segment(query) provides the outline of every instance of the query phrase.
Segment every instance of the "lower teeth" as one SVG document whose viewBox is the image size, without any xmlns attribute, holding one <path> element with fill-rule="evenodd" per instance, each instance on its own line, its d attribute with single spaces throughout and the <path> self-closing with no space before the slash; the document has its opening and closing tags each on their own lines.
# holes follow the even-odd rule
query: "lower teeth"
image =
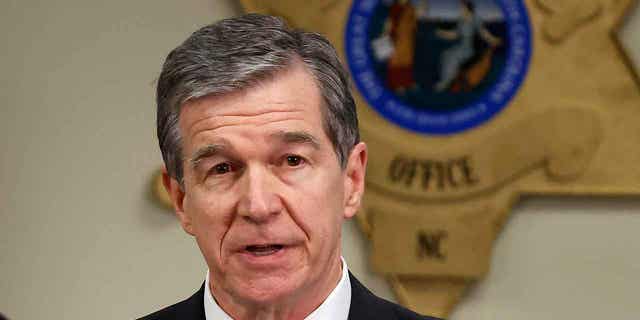
<svg viewBox="0 0 640 320">
<path fill-rule="evenodd" d="M 251 252 L 255 255 L 260 256 L 264 256 L 269 255 L 275 252 L 277 250 L 273 249 L 270 249 L 272 250 L 264 251 L 257 251 Z"/>
<path fill-rule="evenodd" d="M 277 246 L 270 246 L 268 247 L 262 247 L 258 248 L 254 247 L 246 249 L 252 254 L 258 256 L 264 256 L 272 254 L 278 251 L 281 247 Z"/>
</svg>

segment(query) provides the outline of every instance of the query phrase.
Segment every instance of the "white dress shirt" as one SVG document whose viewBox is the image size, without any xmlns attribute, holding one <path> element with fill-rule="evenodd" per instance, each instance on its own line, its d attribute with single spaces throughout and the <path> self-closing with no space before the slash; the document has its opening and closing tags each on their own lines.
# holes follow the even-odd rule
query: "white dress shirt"
<svg viewBox="0 0 640 320">
<path fill-rule="evenodd" d="M 337 320 L 347 320 L 350 307 L 351 297 L 351 286 L 346 263 L 342 258 L 342 276 L 337 285 L 319 307 L 306 317 L 305 320 L 322 320 L 326 319 Z M 204 307 L 206 320 L 233 320 L 217 303 L 214 299 L 210 291 L 210 285 L 209 272 L 207 272 L 204 290 Z"/>
</svg>

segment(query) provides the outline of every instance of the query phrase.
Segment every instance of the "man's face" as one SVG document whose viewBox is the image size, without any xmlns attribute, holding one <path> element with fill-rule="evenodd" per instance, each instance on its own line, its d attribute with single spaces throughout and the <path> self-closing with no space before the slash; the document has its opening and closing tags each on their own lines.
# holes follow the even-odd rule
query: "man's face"
<svg viewBox="0 0 640 320">
<path fill-rule="evenodd" d="M 179 125 L 183 140 L 184 193 L 179 189 L 176 181 L 167 177 L 165 181 L 184 229 L 195 237 L 210 269 L 214 295 L 224 294 L 237 302 L 267 302 L 300 294 L 307 290 L 324 290 L 326 286 L 334 286 L 340 271 L 340 233 L 343 220 L 354 215 L 360 205 L 366 161 L 366 147 L 362 143 L 353 148 L 346 170 L 341 168 L 331 142 L 323 129 L 320 92 L 311 75 L 299 64 L 254 87 L 227 95 L 204 97 L 185 104 L 181 112 Z"/>
</svg>

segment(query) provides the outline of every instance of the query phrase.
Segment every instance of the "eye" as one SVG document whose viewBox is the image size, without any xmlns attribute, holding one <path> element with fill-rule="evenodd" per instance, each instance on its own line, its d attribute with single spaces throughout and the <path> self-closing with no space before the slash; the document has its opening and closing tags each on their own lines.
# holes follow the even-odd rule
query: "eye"
<svg viewBox="0 0 640 320">
<path fill-rule="evenodd" d="M 291 167 L 296 167 L 301 165 L 304 163 L 304 159 L 302 157 L 295 155 L 287 155 L 285 161 L 286 159 L 286 164 Z"/>
<path fill-rule="evenodd" d="M 212 173 L 218 175 L 225 174 L 232 171 L 233 169 L 232 165 L 228 163 L 222 163 L 215 165 L 211 170 Z"/>
</svg>

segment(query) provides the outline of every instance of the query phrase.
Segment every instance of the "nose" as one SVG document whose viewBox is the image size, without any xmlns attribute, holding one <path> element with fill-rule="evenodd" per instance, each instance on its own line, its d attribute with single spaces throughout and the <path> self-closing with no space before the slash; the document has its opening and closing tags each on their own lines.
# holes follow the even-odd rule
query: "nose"
<svg viewBox="0 0 640 320">
<path fill-rule="evenodd" d="M 241 182 L 240 199 L 238 205 L 238 214 L 242 219 L 255 224 L 262 224 L 277 216 L 281 212 L 283 208 L 280 198 L 276 191 L 277 185 L 276 178 L 265 168 L 253 167 L 255 168 L 247 168 Z"/>
</svg>

